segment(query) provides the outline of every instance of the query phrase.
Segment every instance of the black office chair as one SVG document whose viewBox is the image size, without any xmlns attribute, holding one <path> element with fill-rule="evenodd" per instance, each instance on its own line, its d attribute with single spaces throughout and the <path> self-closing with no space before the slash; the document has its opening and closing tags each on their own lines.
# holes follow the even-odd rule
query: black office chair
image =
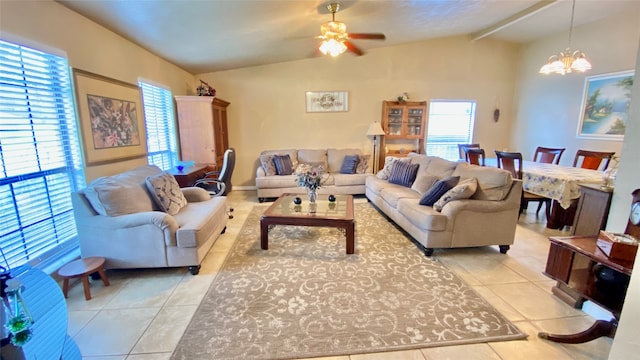
<svg viewBox="0 0 640 360">
<path fill-rule="evenodd" d="M 235 152 L 234 148 L 229 148 L 224 152 L 222 169 L 219 171 L 215 171 L 207 172 L 203 178 L 198 180 L 194 183 L 194 186 L 200 187 L 206 190 L 212 197 L 221 196 L 227 196 L 232 189 L 231 177 L 235 166 Z M 229 207 L 229 218 L 231 219 L 234 217 L 230 214 L 234 209 Z"/>
</svg>

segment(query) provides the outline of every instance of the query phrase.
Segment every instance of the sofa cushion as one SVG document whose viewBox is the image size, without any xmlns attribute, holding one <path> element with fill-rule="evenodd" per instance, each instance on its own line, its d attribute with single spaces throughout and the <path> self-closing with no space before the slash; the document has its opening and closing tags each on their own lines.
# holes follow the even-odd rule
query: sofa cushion
<svg viewBox="0 0 640 360">
<path fill-rule="evenodd" d="M 419 169 L 415 180 L 411 186 L 411 189 L 422 195 L 428 191 L 439 179 L 437 176 L 433 175 L 421 174 Z"/>
<path fill-rule="evenodd" d="M 297 185 L 296 179 L 297 179 L 295 175 L 284 175 L 282 176 L 275 175 L 271 176 L 267 176 L 261 177 L 256 178 L 256 186 L 260 188 L 281 188 L 296 187 Z"/>
<path fill-rule="evenodd" d="M 302 149 L 298 151 L 298 163 L 303 164 L 322 164 L 325 171 L 329 171 L 327 160 L 327 150 L 321 149 Z M 340 166 L 338 165 L 338 171 Z M 342 160 L 340 158 L 340 163 Z"/>
<path fill-rule="evenodd" d="M 455 200 L 466 199 L 470 198 L 477 190 L 477 178 L 469 178 L 461 181 L 454 187 L 448 191 L 433 204 L 433 208 L 437 211 L 441 211 L 444 206 L 448 203 Z"/>
<path fill-rule="evenodd" d="M 339 173 L 344 174 L 355 174 L 356 172 L 357 167 L 359 159 L 359 155 L 345 155 L 342 164 L 339 170 Z M 331 163 L 329 163 L 331 173 Z"/>
<path fill-rule="evenodd" d="M 297 150 L 295 149 L 286 149 L 284 150 L 272 150 L 262 151 L 260 155 L 260 156 L 265 155 L 289 155 L 291 159 L 292 163 L 292 167 L 294 168 L 296 167 L 298 163 Z M 275 164 L 273 170 L 274 172 L 270 175 L 275 175 Z M 267 171 L 263 164 L 263 168 Z M 271 164 L 273 164 L 273 162 L 271 159 Z M 262 162 L 261 160 L 261 164 L 262 166 Z"/>
<path fill-rule="evenodd" d="M 371 156 L 372 155 L 359 155 L 359 160 L 356 171 L 357 174 L 364 174 L 368 172 L 369 168 L 369 164 Z"/>
<path fill-rule="evenodd" d="M 163 172 L 146 178 L 146 185 L 152 197 L 161 210 L 171 215 L 177 214 L 181 209 L 187 205 L 187 201 L 178 184 L 174 176 L 167 172 Z"/>
<path fill-rule="evenodd" d="M 411 159 L 407 157 L 403 158 L 388 156 L 385 158 L 385 162 L 383 168 L 375 175 L 379 178 L 383 180 L 388 180 L 391 173 L 392 167 L 394 162 L 398 161 L 409 162 L 411 161 Z"/>
<path fill-rule="evenodd" d="M 339 149 L 329 148 L 326 152 L 326 159 L 328 166 L 327 171 L 332 173 L 336 173 L 340 172 L 345 156 L 352 155 L 360 155 L 361 151 L 358 149 Z"/>
<path fill-rule="evenodd" d="M 146 186 L 146 177 L 161 173 L 161 170 L 156 166 L 150 165 L 146 165 L 112 176 L 101 177 L 91 182 L 84 191 L 85 196 L 96 212 L 101 215 L 108 216 L 115 216 L 156 210 L 158 207 L 151 198 Z"/>
<path fill-rule="evenodd" d="M 388 181 L 393 184 L 401 185 L 407 187 L 411 187 L 415 179 L 418 170 L 419 164 L 412 164 L 408 162 L 397 161 L 393 163 L 390 175 Z"/>
<path fill-rule="evenodd" d="M 331 174 L 330 178 L 331 177 L 334 181 L 334 185 L 339 186 L 347 186 L 364 185 L 367 177 L 370 175 L 368 174 Z"/>
<path fill-rule="evenodd" d="M 290 156 L 287 154 L 283 155 L 274 155 L 273 161 L 275 166 L 277 175 L 289 175 L 293 174 L 293 165 Z"/>
<path fill-rule="evenodd" d="M 445 231 L 447 224 L 447 216 L 439 212 L 435 211 L 432 207 L 422 206 L 418 204 L 418 199 L 404 198 L 397 203 L 397 211 L 415 226 L 424 231 Z"/>
<path fill-rule="evenodd" d="M 272 176 L 277 174 L 277 173 L 274 161 L 274 154 L 262 154 L 259 158 L 261 165 L 264 170 L 266 175 L 268 176 Z"/>
<path fill-rule="evenodd" d="M 380 197 L 392 207 L 396 208 L 399 200 L 405 198 L 417 198 L 418 196 L 414 191 L 409 188 L 400 185 L 390 184 L 387 181 L 387 186 L 381 188 L 380 193 Z"/>
<path fill-rule="evenodd" d="M 436 182 L 421 198 L 419 202 L 420 205 L 428 206 L 432 206 L 439 198 L 455 186 L 456 186 L 459 181 L 460 177 L 456 176 L 457 177 L 451 176 Z"/>
<path fill-rule="evenodd" d="M 457 166 L 453 174 L 462 178 L 477 178 L 478 184 L 478 188 L 471 199 L 499 201 L 505 199 L 511 189 L 513 180 L 510 172 L 505 170 L 491 167 L 486 167 L 471 165 L 465 162 L 460 162 Z"/>
<path fill-rule="evenodd" d="M 445 178 L 453 174 L 453 173 L 457 167 L 458 162 L 451 161 L 435 156 L 431 156 L 426 171 L 430 175 L 436 175 L 440 178 Z"/>
</svg>

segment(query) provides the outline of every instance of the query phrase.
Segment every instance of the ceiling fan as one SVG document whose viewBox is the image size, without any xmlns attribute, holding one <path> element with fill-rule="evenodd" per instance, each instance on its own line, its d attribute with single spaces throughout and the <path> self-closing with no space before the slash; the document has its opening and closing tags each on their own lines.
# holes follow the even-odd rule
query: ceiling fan
<svg viewBox="0 0 640 360">
<path fill-rule="evenodd" d="M 346 24 L 335 20 L 335 14 L 340 8 L 340 4 L 336 2 L 332 2 L 327 5 L 327 9 L 332 13 L 332 21 L 325 22 L 321 26 L 321 35 L 316 37 L 323 40 L 319 48 L 320 52 L 326 55 L 337 56 L 348 50 L 359 56 L 364 55 L 363 51 L 350 41 L 352 39 L 359 39 L 382 40 L 386 38 L 384 34 L 380 33 L 346 33 Z"/>
</svg>

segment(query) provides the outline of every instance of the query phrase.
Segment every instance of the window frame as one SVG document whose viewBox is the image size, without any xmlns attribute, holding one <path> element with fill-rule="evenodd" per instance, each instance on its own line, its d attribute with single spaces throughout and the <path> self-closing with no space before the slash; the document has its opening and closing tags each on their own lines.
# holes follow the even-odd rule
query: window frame
<svg viewBox="0 0 640 360">
<path fill-rule="evenodd" d="M 472 143 L 474 135 L 476 117 L 477 101 L 469 99 L 431 99 L 429 102 L 429 108 L 427 112 L 427 126 L 425 134 L 425 154 L 433 156 L 438 156 L 450 160 L 455 161 L 459 160 L 459 151 L 457 145 L 460 143 Z M 433 121 L 440 121 L 435 117 L 449 117 L 444 124 L 437 124 L 441 126 L 451 125 L 451 117 L 456 116 L 460 117 L 462 113 L 443 113 L 433 114 L 435 104 L 436 108 L 440 104 L 454 104 L 456 103 L 466 104 L 470 109 L 466 126 L 466 137 L 456 133 L 445 135 L 440 135 L 439 141 L 435 141 L 433 137 L 429 140 L 429 135 L 432 131 Z"/>
</svg>

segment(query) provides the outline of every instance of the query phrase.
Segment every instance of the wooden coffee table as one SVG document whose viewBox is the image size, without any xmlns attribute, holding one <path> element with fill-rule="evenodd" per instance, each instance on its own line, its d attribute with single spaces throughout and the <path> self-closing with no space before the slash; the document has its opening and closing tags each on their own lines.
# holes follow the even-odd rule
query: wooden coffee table
<svg viewBox="0 0 640 360">
<path fill-rule="evenodd" d="M 294 194 L 283 194 L 265 211 L 260 220 L 261 238 L 261 247 L 264 251 L 268 249 L 268 232 L 276 225 L 306 226 L 319 227 L 332 227 L 340 229 L 346 236 L 346 254 L 353 254 L 355 246 L 355 227 L 353 201 L 352 195 L 335 195 L 336 201 L 332 203 L 328 201 L 327 196 L 320 196 L 317 202 L 317 209 L 315 213 L 309 213 L 309 202 L 306 195 Z M 303 200 L 301 205 L 296 206 L 293 201 L 295 197 L 299 197 Z"/>
</svg>

